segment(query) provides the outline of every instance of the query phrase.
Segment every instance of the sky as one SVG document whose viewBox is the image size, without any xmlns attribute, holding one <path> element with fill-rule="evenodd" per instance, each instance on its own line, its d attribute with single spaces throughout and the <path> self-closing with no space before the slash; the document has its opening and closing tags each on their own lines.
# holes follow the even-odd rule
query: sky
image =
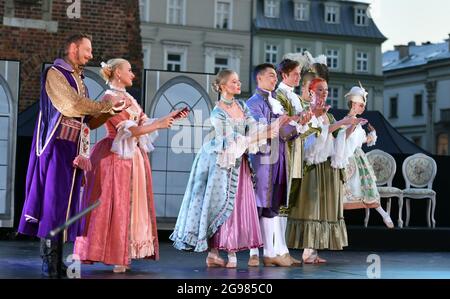
<svg viewBox="0 0 450 299">
<path fill-rule="evenodd" d="M 433 43 L 443 42 L 444 40 L 449 38 L 450 30 L 450 0 L 429 0 L 425 1 L 421 0 L 359 0 L 362 2 L 370 3 L 372 7 L 371 14 L 380 31 L 389 39 L 382 46 L 383 52 L 393 49 L 394 45 L 405 44 L 411 41 L 415 41 L 418 44 L 429 41 Z"/>
</svg>

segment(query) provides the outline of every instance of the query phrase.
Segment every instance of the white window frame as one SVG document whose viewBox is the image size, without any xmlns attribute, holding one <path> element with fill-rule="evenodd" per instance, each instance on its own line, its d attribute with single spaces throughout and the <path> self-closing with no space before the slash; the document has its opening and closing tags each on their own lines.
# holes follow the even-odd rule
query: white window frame
<svg viewBox="0 0 450 299">
<path fill-rule="evenodd" d="M 330 85 L 329 88 L 328 98 L 327 100 L 331 106 L 331 107 L 335 109 L 339 109 L 340 92 L 340 88 L 338 86 L 334 86 Z M 335 98 L 334 95 L 332 91 L 337 91 L 337 94 Z"/>
<path fill-rule="evenodd" d="M 355 68 L 356 72 L 364 73 L 368 73 L 369 71 L 369 53 L 365 51 L 356 51 L 355 56 Z M 363 55 L 367 56 L 364 59 Z M 365 62 L 365 69 L 363 68 Z M 360 63 L 360 66 L 358 66 L 358 63 Z"/>
<path fill-rule="evenodd" d="M 215 0 L 215 4 L 214 23 L 214 28 L 217 29 L 228 30 L 232 30 L 233 28 L 233 21 L 232 23 L 233 17 L 233 0 Z M 217 26 L 219 21 L 218 18 L 218 6 L 219 2 L 228 3 L 230 8 L 229 13 L 229 15 L 228 28 L 218 28 Z"/>
<path fill-rule="evenodd" d="M 186 0 L 167 0 L 167 11 L 166 20 L 167 24 L 180 25 L 186 25 Z M 170 18 L 170 12 L 173 8 L 171 4 L 171 1 L 181 1 L 181 12 L 180 21 L 181 23 L 176 22 L 172 22 L 172 21 Z"/>
<path fill-rule="evenodd" d="M 275 43 L 265 43 L 264 48 L 264 62 L 266 63 L 270 63 L 274 64 L 277 63 L 279 51 L 279 45 Z M 269 52 L 269 54 L 272 59 L 274 54 L 275 55 L 275 59 L 268 61 L 267 62 L 266 57 Z M 270 48 L 272 49 L 267 49 L 268 46 L 272 47 Z M 276 49 L 274 52 L 273 47 L 277 48 Z"/>
<path fill-rule="evenodd" d="M 327 60 L 327 64 L 330 70 L 338 70 L 340 67 L 340 49 L 336 48 L 327 48 L 326 51 Z M 334 67 L 332 62 L 335 60 L 336 62 L 336 66 Z M 328 63 L 328 60 L 332 61 L 330 62 L 332 63 Z M 330 53 L 330 51 L 333 51 L 333 53 Z"/>
<path fill-rule="evenodd" d="M 139 0 L 140 19 L 141 22 L 149 22 L 150 20 L 150 0 Z M 141 7 L 141 6 L 143 6 L 142 10 Z"/>
<path fill-rule="evenodd" d="M 217 73 L 219 72 L 216 72 L 216 68 L 220 68 L 220 70 L 219 71 L 223 69 L 230 69 L 230 57 L 223 55 L 218 55 L 214 57 L 214 66 L 213 64 L 214 69 L 214 73 Z M 215 60 L 219 58 L 220 59 L 225 59 L 227 60 L 227 64 L 225 65 L 218 65 Z"/>
<path fill-rule="evenodd" d="M 163 69 L 168 70 L 167 66 L 169 61 L 168 60 L 168 55 L 170 54 L 181 55 L 180 67 L 180 71 L 181 71 L 185 72 L 187 68 L 187 62 L 186 64 L 187 58 L 187 46 L 173 45 L 165 45 L 164 48 L 164 64 Z"/>
<path fill-rule="evenodd" d="M 272 18 L 278 18 L 280 14 L 280 1 L 278 0 L 265 0 L 264 3 L 264 13 L 265 17 Z M 269 3 L 271 4 L 269 7 Z M 269 9 L 270 7 L 270 11 Z"/>
<path fill-rule="evenodd" d="M 144 69 L 150 69 L 151 67 L 151 44 L 145 43 L 144 42 L 142 47 L 143 49 L 143 63 Z M 145 53 L 147 50 L 147 55 L 145 55 Z"/>
<path fill-rule="evenodd" d="M 310 17 L 310 3 L 305 1 L 294 1 L 294 16 L 295 20 L 300 21 L 308 21 Z"/>
<path fill-rule="evenodd" d="M 325 13 L 324 17 L 325 19 L 325 23 L 330 24 L 336 24 L 340 23 L 340 6 L 336 4 L 325 4 Z M 335 20 L 328 20 L 328 16 L 329 14 L 335 16 Z"/>
<path fill-rule="evenodd" d="M 225 47 L 221 45 L 215 45 L 211 44 L 205 46 L 205 73 L 214 73 L 216 65 L 214 60 L 217 58 L 228 58 L 228 68 L 240 72 L 240 62 L 242 55 L 242 51 L 243 50 L 229 47 Z"/>
<path fill-rule="evenodd" d="M 366 7 L 356 6 L 354 9 L 354 22 L 356 26 L 368 26 L 368 22 L 367 9 Z M 358 21 L 359 19 L 359 23 Z"/>
</svg>

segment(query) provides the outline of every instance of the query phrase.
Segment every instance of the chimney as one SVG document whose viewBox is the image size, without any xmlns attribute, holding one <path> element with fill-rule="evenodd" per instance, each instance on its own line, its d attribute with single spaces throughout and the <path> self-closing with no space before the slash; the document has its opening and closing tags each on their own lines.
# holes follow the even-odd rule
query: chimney
<svg viewBox="0 0 450 299">
<path fill-rule="evenodd" d="M 408 43 L 408 47 L 415 46 L 416 46 L 416 42 L 415 41 L 411 41 Z"/>
<path fill-rule="evenodd" d="M 409 56 L 409 46 L 405 45 L 398 45 L 394 46 L 395 51 L 398 51 L 399 53 L 399 59 L 402 59 Z"/>
</svg>

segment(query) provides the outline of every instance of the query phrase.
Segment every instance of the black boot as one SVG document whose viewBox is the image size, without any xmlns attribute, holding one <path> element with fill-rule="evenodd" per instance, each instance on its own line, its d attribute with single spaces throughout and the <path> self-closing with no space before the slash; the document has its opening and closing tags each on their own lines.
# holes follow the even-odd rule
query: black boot
<svg viewBox="0 0 450 299">
<path fill-rule="evenodd" d="M 41 239 L 41 257 L 43 262 L 42 267 L 42 275 L 51 278 L 59 278 L 66 277 L 66 270 L 63 269 L 63 265 L 62 256 L 62 249 L 63 243 L 57 240 L 47 239 Z"/>
</svg>

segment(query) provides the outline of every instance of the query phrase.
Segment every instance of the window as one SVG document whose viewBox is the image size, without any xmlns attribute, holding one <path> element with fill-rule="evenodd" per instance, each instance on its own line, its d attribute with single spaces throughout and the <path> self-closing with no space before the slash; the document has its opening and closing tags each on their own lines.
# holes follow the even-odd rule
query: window
<svg viewBox="0 0 450 299">
<path fill-rule="evenodd" d="M 309 8 L 309 3 L 303 2 L 295 2 L 294 5 L 294 16 L 296 20 L 301 21 L 305 21 L 309 20 L 309 12 L 310 6 Z"/>
<path fill-rule="evenodd" d="M 264 11 L 264 15 L 267 17 L 271 18 L 275 18 L 279 17 L 280 4 L 279 0 L 265 0 Z"/>
<path fill-rule="evenodd" d="M 224 69 L 229 68 L 229 63 L 228 58 L 218 57 L 215 58 L 214 69 L 214 73 L 216 74 L 220 71 Z"/>
<path fill-rule="evenodd" d="M 185 22 L 185 0 L 168 0 L 168 6 L 167 23 L 170 24 L 178 24 L 183 25 Z"/>
<path fill-rule="evenodd" d="M 294 52 L 297 53 L 302 53 L 302 54 L 306 51 L 308 51 L 308 48 L 300 46 L 296 45 L 298 46 L 295 46 Z"/>
<path fill-rule="evenodd" d="M 182 55 L 180 54 L 169 53 L 168 52 L 167 57 L 166 69 L 170 71 L 181 71 L 182 61 Z"/>
<path fill-rule="evenodd" d="M 394 97 L 390 98 L 390 118 L 397 118 L 398 116 L 397 112 L 398 108 L 398 97 Z"/>
<path fill-rule="evenodd" d="M 186 65 L 187 50 L 187 46 L 182 44 L 170 44 L 168 43 L 164 45 L 164 68 L 169 71 L 186 71 L 187 66 Z"/>
<path fill-rule="evenodd" d="M 338 6 L 326 5 L 325 8 L 325 22 L 327 23 L 334 24 L 339 23 L 339 8 Z"/>
<path fill-rule="evenodd" d="M 339 103 L 339 88 L 337 87 L 329 87 L 329 92 L 327 102 L 328 105 L 331 105 L 332 108 L 337 109 L 338 109 Z"/>
<path fill-rule="evenodd" d="M 278 59 L 277 57 L 278 55 L 278 46 L 273 44 L 266 44 L 265 51 L 265 62 L 274 64 L 277 63 Z"/>
<path fill-rule="evenodd" d="M 150 10 L 149 3 L 150 5 L 149 1 L 151 0 L 139 0 L 140 19 L 143 22 L 149 22 L 149 8 Z"/>
<path fill-rule="evenodd" d="M 215 24 L 215 28 L 220 29 L 232 29 L 231 26 L 232 15 L 231 2 L 229 1 L 217 1 L 216 3 Z"/>
<path fill-rule="evenodd" d="M 361 72 L 368 72 L 368 54 L 369 53 L 357 51 L 359 52 L 356 52 L 356 71 Z"/>
<path fill-rule="evenodd" d="M 339 68 L 339 50 L 335 49 L 327 49 L 326 54 L 327 52 L 327 64 L 330 69 L 331 70 L 335 70 Z"/>
<path fill-rule="evenodd" d="M 143 47 L 143 62 L 145 70 L 150 68 L 150 60 L 151 46 L 148 44 L 144 44 Z"/>
<path fill-rule="evenodd" d="M 360 26 L 366 26 L 368 22 L 367 21 L 367 10 L 364 8 L 355 8 L 355 25 Z"/>
<path fill-rule="evenodd" d="M 412 140 L 417 146 L 421 147 L 422 145 L 422 137 L 420 136 L 414 136 L 413 135 Z"/>
<path fill-rule="evenodd" d="M 210 44 L 205 47 L 205 72 L 217 74 L 221 70 L 226 68 L 235 70 L 239 72 L 240 68 L 240 59 L 242 54 L 242 50 L 240 49 L 230 47 L 230 48 L 223 47 L 223 45 L 218 45 Z"/>
<path fill-rule="evenodd" d="M 416 94 L 414 97 L 414 116 L 422 116 L 423 114 L 423 109 L 422 111 L 423 103 L 423 98 L 422 94 Z"/>
<path fill-rule="evenodd" d="M 448 155 L 449 151 L 449 141 L 448 134 L 443 133 L 438 135 L 437 146 L 437 154 L 440 155 Z"/>
</svg>

